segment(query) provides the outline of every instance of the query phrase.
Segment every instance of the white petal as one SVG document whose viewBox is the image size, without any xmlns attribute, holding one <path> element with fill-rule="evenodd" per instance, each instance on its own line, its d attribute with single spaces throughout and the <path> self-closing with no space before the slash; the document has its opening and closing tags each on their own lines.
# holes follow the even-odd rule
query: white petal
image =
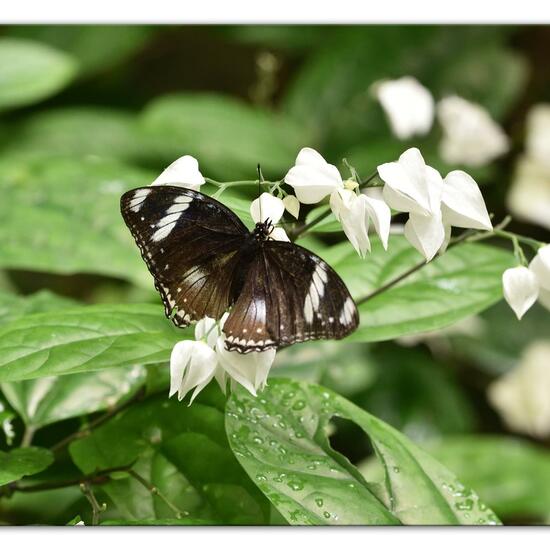
<svg viewBox="0 0 550 550">
<path fill-rule="evenodd" d="M 215 351 L 206 344 L 202 342 L 192 342 L 194 344 L 191 355 L 191 360 L 186 371 L 180 388 L 178 394 L 178 399 L 182 400 L 191 389 L 196 388 L 196 391 L 192 394 L 191 402 L 213 377 L 217 364 L 217 357 Z"/>
<path fill-rule="evenodd" d="M 539 290 L 539 303 L 548 310 L 550 311 L 550 290 L 549 290 L 541 288 Z"/>
<path fill-rule="evenodd" d="M 465 172 L 460 170 L 456 170 L 449 173 L 444 179 L 442 201 L 442 210 L 444 221 L 456 227 L 491 230 L 492 226 L 483 197 L 475 180 Z"/>
<path fill-rule="evenodd" d="M 300 207 L 300 203 L 296 196 L 292 195 L 288 195 L 284 197 L 283 202 L 286 209 L 296 220 L 299 216 Z"/>
<path fill-rule="evenodd" d="M 529 269 L 536 275 L 540 287 L 546 290 L 550 290 L 550 244 L 548 244 L 539 249 L 536 255 L 529 265 Z"/>
<path fill-rule="evenodd" d="M 370 219 L 372 219 L 375 229 L 380 239 L 384 249 L 387 251 L 391 220 L 391 210 L 384 201 L 363 194 L 359 197 L 365 202 L 366 212 Z"/>
<path fill-rule="evenodd" d="M 251 203 L 250 209 L 251 215 L 255 223 L 264 222 L 269 218 L 272 223 L 275 224 L 280 220 L 284 213 L 285 206 L 282 200 L 268 193 L 264 192 L 260 196 Z"/>
<path fill-rule="evenodd" d="M 298 200 L 304 204 L 313 204 L 319 202 L 331 193 L 335 189 L 343 186 L 341 175 L 336 167 L 326 162 L 322 156 L 316 151 L 310 148 L 305 148 L 300 151 L 297 158 L 295 166 L 291 168 L 284 178 L 285 182 L 294 188 Z"/>
<path fill-rule="evenodd" d="M 378 166 L 378 172 L 381 178 L 385 182 L 384 191 L 384 198 L 390 207 L 396 210 L 408 212 L 415 212 L 421 214 L 428 214 L 431 210 L 426 168 L 424 160 L 419 150 L 415 148 L 410 148 L 402 154 L 397 162 L 386 163 Z"/>
<path fill-rule="evenodd" d="M 285 230 L 281 227 L 274 227 L 269 236 L 270 239 L 278 241 L 283 241 L 290 242 L 290 240 Z"/>
<path fill-rule="evenodd" d="M 220 333 L 220 330 L 217 326 L 217 322 L 212 318 L 205 316 L 204 318 L 198 321 L 195 327 L 195 340 L 201 340 L 205 338 L 207 343 L 211 348 L 212 346 L 213 348 Z"/>
<path fill-rule="evenodd" d="M 450 225 L 446 224 L 444 224 L 444 240 L 439 250 L 439 254 L 443 254 L 447 249 L 450 242 L 452 231 L 452 229 Z"/>
<path fill-rule="evenodd" d="M 443 130 L 443 138 L 440 145 L 440 154 L 447 163 L 454 164 L 462 164 L 472 166 L 484 166 L 509 150 L 508 138 L 502 129 L 482 106 L 470 102 L 457 96 L 452 96 L 439 101 L 437 108 L 437 115 Z"/>
<path fill-rule="evenodd" d="M 276 350 L 272 349 L 261 352 L 254 352 L 243 354 L 233 351 L 226 351 L 224 341 L 226 337 L 222 335 L 219 338 L 216 346 L 219 362 L 228 375 L 248 390 L 251 394 L 256 395 L 256 391 L 264 384 L 276 354 Z"/>
<path fill-rule="evenodd" d="M 522 266 L 518 266 L 507 270 L 503 273 L 502 280 L 504 298 L 510 306 L 516 315 L 520 320 L 537 299 L 539 291 L 539 287 L 536 276 L 526 267 Z"/>
<path fill-rule="evenodd" d="M 424 216 L 419 214 L 411 213 L 408 220 L 405 225 L 404 234 L 408 241 L 429 261 L 435 256 L 444 242 L 445 238 L 445 230 L 441 219 L 441 215 Z"/>
<path fill-rule="evenodd" d="M 383 82 L 375 86 L 375 92 L 388 118 L 393 132 L 398 138 L 403 140 L 408 139 L 415 135 L 424 135 L 429 131 L 432 125 L 434 116 L 434 101 L 430 92 L 413 77 L 403 77 L 396 80 Z"/>
<path fill-rule="evenodd" d="M 180 388 L 186 370 L 190 361 L 194 342 L 190 340 L 185 340 L 176 343 L 171 353 L 170 362 L 170 384 L 169 397 L 175 394 Z"/>
<path fill-rule="evenodd" d="M 346 189 L 338 189 L 332 193 L 330 202 L 331 208 L 336 217 L 341 223 L 345 234 L 352 245 L 362 259 L 370 249 L 370 242 L 368 236 L 368 218 L 366 208 L 366 202 L 358 197 L 354 192 Z"/>
<path fill-rule="evenodd" d="M 206 182 L 199 170 L 198 162 L 193 156 L 186 155 L 181 157 L 168 166 L 151 185 L 172 185 L 179 186 L 198 191 L 200 186 Z"/>
</svg>

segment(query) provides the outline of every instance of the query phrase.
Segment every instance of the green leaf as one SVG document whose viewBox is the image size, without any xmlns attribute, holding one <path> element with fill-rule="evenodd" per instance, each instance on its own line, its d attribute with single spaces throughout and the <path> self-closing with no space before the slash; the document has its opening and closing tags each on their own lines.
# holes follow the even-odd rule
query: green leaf
<svg viewBox="0 0 550 550">
<path fill-rule="evenodd" d="M 478 498 L 472 491 L 463 487 L 453 474 L 397 431 L 337 394 L 319 386 L 274 378 L 268 387 L 256 398 L 241 390 L 234 392 L 226 407 L 226 428 L 232 449 L 246 471 L 289 523 L 294 524 L 444 524 L 480 524 L 497 523 L 498 519 Z M 332 416 L 347 418 L 360 426 L 368 435 L 384 468 L 384 485 L 369 484 L 348 460 L 330 447 L 326 434 L 327 425 Z"/>
<path fill-rule="evenodd" d="M 33 447 L 15 449 L 9 452 L 4 452 L 0 451 L 0 486 L 16 481 L 26 476 L 35 474 L 47 468 L 53 461 L 53 454 L 48 450 L 43 448 Z"/>
<path fill-rule="evenodd" d="M 69 53 L 77 59 L 81 68 L 80 74 L 85 76 L 114 67 L 127 59 L 141 48 L 155 31 L 154 27 L 147 27 L 136 25 L 19 25 L 6 28 L 10 36 L 18 37 L 35 40 L 42 42 Z"/>
<path fill-rule="evenodd" d="M 195 519 L 181 519 L 165 518 L 163 519 L 142 519 L 136 520 L 114 519 L 106 520 L 100 522 L 100 525 L 111 526 L 152 526 L 156 525 L 173 526 L 184 525 L 182 526 L 195 525 L 211 525 L 211 523 L 207 521 Z"/>
<path fill-rule="evenodd" d="M 452 248 L 397 285 L 367 301 L 359 307 L 361 321 L 360 326 L 349 338 L 354 341 L 376 341 L 387 340 L 408 334 L 430 331 L 442 328 L 484 310 L 502 298 L 501 278 L 503 271 L 514 264 L 513 254 L 497 248 L 479 244 L 460 244 Z M 372 239 L 372 252 L 362 261 L 349 243 L 343 243 L 323 252 L 323 257 L 342 277 L 355 300 L 366 296 L 422 261 L 420 254 L 402 237 L 391 236 L 388 251 L 384 251 L 379 241 Z"/>
<path fill-rule="evenodd" d="M 125 466 L 138 459 L 134 467 L 148 481 L 156 485 L 164 496 L 189 516 L 184 519 L 197 519 L 213 523 L 265 523 L 269 509 L 267 502 L 242 470 L 229 448 L 224 430 L 223 396 L 211 386 L 200 395 L 191 407 L 167 398 L 153 398 L 130 408 L 96 430 L 88 437 L 70 444 L 70 453 L 77 466 L 86 474 L 98 469 Z M 108 482 L 103 488 L 126 520 L 175 518 L 175 513 L 157 497 L 153 497 L 133 478 L 126 477 Z"/>
<path fill-rule="evenodd" d="M 48 376 L 94 371 L 112 367 L 127 367 L 167 361 L 174 344 L 189 335 L 189 331 L 178 330 L 165 318 L 159 306 L 147 304 L 128 304 L 124 305 L 101 305 L 76 307 L 64 311 L 29 315 L 0 328 L 0 382 L 16 381 Z"/>
<path fill-rule="evenodd" d="M 65 274 L 84 272 L 113 276 L 152 287 L 152 282 L 135 244 L 120 215 L 119 198 L 126 190 L 149 184 L 154 178 L 154 174 L 114 161 L 90 157 L 61 157 L 49 155 L 9 155 L 0 158 L 0 190 L 5 200 L 0 201 L 0 239 L 3 243 L 0 252 L 0 267 L 4 267 Z"/>
<path fill-rule="evenodd" d="M 93 155 L 142 162 L 150 156 L 149 147 L 141 135 L 135 115 L 125 111 L 96 107 L 67 107 L 36 113 L 14 126 L 9 141 L 4 148 L 4 154 L 19 152 L 73 155 L 86 157 Z"/>
<path fill-rule="evenodd" d="M 185 153 L 198 157 L 203 174 L 226 181 L 240 178 L 255 179 L 257 163 L 261 164 L 264 175 L 268 178 L 281 178 L 293 163 L 299 149 L 309 143 L 309 137 L 303 128 L 287 118 L 247 105 L 229 97 L 207 94 L 177 94 L 157 99 L 147 106 L 142 116 L 143 126 L 152 143 L 156 145 L 158 153 L 165 162 L 171 162 Z"/>
<path fill-rule="evenodd" d="M 435 457 L 458 474 L 461 480 L 476 490 L 484 501 L 502 517 L 547 519 L 550 508 L 550 453 L 545 449 L 540 448 L 527 441 L 518 438 L 478 435 L 447 438 L 433 444 L 429 449 Z"/>
<path fill-rule="evenodd" d="M 28 296 L 20 296 L 6 292 L 0 292 L 0 325 L 2 325 L 33 313 L 56 311 L 77 305 L 78 303 L 68 298 L 59 296 L 47 290 L 44 290 Z"/>
<path fill-rule="evenodd" d="M 145 368 L 138 366 L 108 369 L 99 372 L 82 373 L 58 377 L 51 377 L 13 382 L 5 382 L 0 385 L 2 391 L 12 407 L 18 412 L 27 426 L 31 426 L 36 429 L 61 420 L 95 412 L 113 406 L 119 401 L 135 392 L 145 380 Z"/>
<path fill-rule="evenodd" d="M 56 93 L 65 87 L 74 77 L 76 70 L 76 65 L 71 57 L 46 45 L 37 42 L 8 38 L 0 38 L 0 110 L 22 106 L 40 101 Z"/>
</svg>

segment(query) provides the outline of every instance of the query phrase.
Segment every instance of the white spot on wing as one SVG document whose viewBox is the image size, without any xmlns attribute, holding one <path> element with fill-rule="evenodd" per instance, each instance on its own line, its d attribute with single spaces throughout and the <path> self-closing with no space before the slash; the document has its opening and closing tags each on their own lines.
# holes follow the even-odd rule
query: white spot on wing
<svg viewBox="0 0 550 550">
<path fill-rule="evenodd" d="M 304 310 L 304 316 L 307 323 L 312 323 L 314 314 L 313 311 L 313 306 L 311 297 L 309 293 L 308 294 L 305 299 Z"/>
<path fill-rule="evenodd" d="M 164 225 L 155 231 L 155 232 L 152 236 L 152 240 L 156 242 L 157 242 L 163 239 L 168 236 L 175 226 L 176 222 L 175 221 Z"/>
<path fill-rule="evenodd" d="M 142 206 L 142 204 L 145 200 L 148 194 L 150 193 L 151 189 L 138 189 L 134 194 L 129 204 L 130 210 L 134 212 L 138 212 Z"/>
</svg>

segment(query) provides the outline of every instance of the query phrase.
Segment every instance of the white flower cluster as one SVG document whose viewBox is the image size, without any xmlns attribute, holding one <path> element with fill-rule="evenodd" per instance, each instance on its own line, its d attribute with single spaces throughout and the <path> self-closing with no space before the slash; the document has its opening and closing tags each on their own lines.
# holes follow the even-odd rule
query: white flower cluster
<svg viewBox="0 0 550 550">
<path fill-rule="evenodd" d="M 419 149 L 412 148 L 404 152 L 396 162 L 387 163 L 378 167 L 378 174 L 384 182 L 382 197 L 376 197 L 368 192 L 356 193 L 357 182 L 344 182 L 337 168 L 329 163 L 314 149 L 306 148 L 299 152 L 295 166 L 285 175 L 285 182 L 294 188 L 298 200 L 305 204 L 315 204 L 330 195 L 330 206 L 336 218 L 341 222 L 344 232 L 360 256 L 364 257 L 370 249 L 368 231 L 371 220 L 383 246 L 387 249 L 390 229 L 391 209 L 410 214 L 405 227 L 405 238 L 429 261 L 441 250 L 445 250 L 450 238 L 451 226 L 467 228 L 490 230 L 492 226 L 484 201 L 478 186 L 471 176 L 460 170 L 451 171 L 444 180 L 436 169 L 426 165 Z"/>
<path fill-rule="evenodd" d="M 444 161 L 450 164 L 460 164 L 473 167 L 484 166 L 509 150 L 509 140 L 502 129 L 482 106 L 475 104 L 455 95 L 441 99 L 436 106 L 431 93 L 413 77 L 406 76 L 401 78 L 377 83 L 373 86 L 373 91 L 385 112 L 392 130 L 398 139 L 406 140 L 416 135 L 422 136 L 430 132 L 436 113 L 443 132 L 443 136 L 440 145 L 440 154 Z"/>
<path fill-rule="evenodd" d="M 503 274 L 502 280 L 504 297 L 519 319 L 530 309 L 537 300 L 545 307 L 550 310 L 550 245 L 545 245 L 539 249 L 535 257 L 530 263 L 528 267 L 524 266 L 519 266 L 506 270 Z"/>
<path fill-rule="evenodd" d="M 277 352 L 273 349 L 262 352 L 252 352 L 245 355 L 225 350 L 223 326 L 228 314 L 225 314 L 218 323 L 213 319 L 206 317 L 198 322 L 195 327 L 195 340 L 184 340 L 177 343 L 173 348 L 170 360 L 170 376 L 171 380 L 169 396 L 177 394 L 180 401 L 194 388 L 190 401 L 190 405 L 200 392 L 214 377 L 225 394 L 228 378 L 239 383 L 254 395 L 265 386 L 269 372 Z"/>
</svg>

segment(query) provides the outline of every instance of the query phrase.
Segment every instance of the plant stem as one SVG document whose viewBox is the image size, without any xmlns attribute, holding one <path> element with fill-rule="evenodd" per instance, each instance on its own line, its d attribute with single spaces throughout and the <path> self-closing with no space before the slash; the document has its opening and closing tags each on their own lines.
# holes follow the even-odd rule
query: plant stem
<svg viewBox="0 0 550 550">
<path fill-rule="evenodd" d="M 292 231 L 290 233 L 291 240 L 296 240 L 314 226 L 323 220 L 330 215 L 332 211 L 328 206 L 327 210 L 319 215 L 310 222 L 302 225 L 296 228 Z"/>
<path fill-rule="evenodd" d="M 29 425 L 26 425 L 21 442 L 21 447 L 27 447 L 31 445 L 34 434 L 36 430 L 33 426 Z"/>
<path fill-rule="evenodd" d="M 494 235 L 500 237 L 507 238 L 512 240 L 516 240 L 531 247 L 536 251 L 545 244 L 541 242 L 521 235 L 510 232 L 497 229 L 496 228 L 493 232 Z"/>
<path fill-rule="evenodd" d="M 99 516 L 101 512 L 105 511 L 106 507 L 106 504 L 99 505 L 92 488 L 89 482 L 84 482 L 80 484 L 80 488 L 83 493 L 89 502 L 92 508 L 92 525 L 97 526 L 99 522 Z"/>
</svg>

